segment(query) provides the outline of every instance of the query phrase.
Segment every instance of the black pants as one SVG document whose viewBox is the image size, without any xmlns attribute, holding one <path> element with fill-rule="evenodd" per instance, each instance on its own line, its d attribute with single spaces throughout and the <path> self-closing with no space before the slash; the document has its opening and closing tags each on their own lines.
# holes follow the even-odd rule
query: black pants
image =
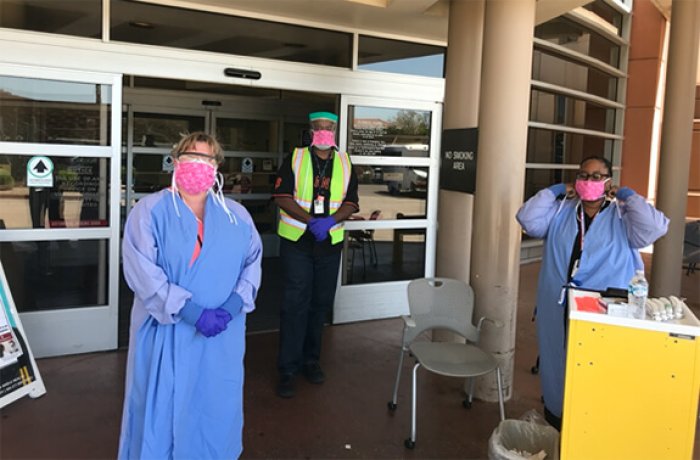
<svg viewBox="0 0 700 460">
<path fill-rule="evenodd" d="M 298 372 L 304 363 L 318 362 L 320 358 L 322 332 L 328 313 L 333 305 L 336 289 L 340 259 L 340 251 L 330 251 L 295 243 L 281 238 L 280 254 L 285 276 L 284 300 L 280 316 L 280 335 L 278 361 L 278 370 L 281 374 Z"/>
</svg>

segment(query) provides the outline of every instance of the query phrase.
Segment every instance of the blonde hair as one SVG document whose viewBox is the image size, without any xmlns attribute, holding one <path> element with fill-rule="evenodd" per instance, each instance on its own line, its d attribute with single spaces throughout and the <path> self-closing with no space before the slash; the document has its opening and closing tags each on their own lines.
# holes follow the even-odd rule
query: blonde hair
<svg viewBox="0 0 700 460">
<path fill-rule="evenodd" d="M 224 159 L 221 146 L 215 137 L 201 131 L 197 131 L 189 134 L 182 134 L 179 142 L 175 144 L 171 153 L 171 154 L 176 160 L 181 153 L 191 151 L 197 142 L 205 142 L 210 148 L 218 163 L 222 163 Z"/>
</svg>

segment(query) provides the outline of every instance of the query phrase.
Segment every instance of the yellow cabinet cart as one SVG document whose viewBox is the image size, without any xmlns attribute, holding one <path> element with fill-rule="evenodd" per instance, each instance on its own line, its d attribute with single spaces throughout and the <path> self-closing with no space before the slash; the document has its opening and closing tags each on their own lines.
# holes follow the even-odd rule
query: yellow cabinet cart
<svg viewBox="0 0 700 460">
<path fill-rule="evenodd" d="M 570 289 L 569 294 L 569 320 L 562 434 L 561 458 L 565 460 L 591 459 L 631 460 L 692 459 L 700 386 L 700 322 L 686 306 L 683 319 L 662 322 L 615 317 L 604 314 L 577 310 L 577 297 L 600 297 L 598 293 Z"/>
</svg>

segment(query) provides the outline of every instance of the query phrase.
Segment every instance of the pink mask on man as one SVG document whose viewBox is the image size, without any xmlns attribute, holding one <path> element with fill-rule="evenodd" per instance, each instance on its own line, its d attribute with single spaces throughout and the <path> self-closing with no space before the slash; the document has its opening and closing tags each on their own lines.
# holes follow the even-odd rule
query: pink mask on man
<svg viewBox="0 0 700 460">
<path fill-rule="evenodd" d="M 605 186 L 608 179 L 600 181 L 584 180 L 577 179 L 575 182 L 575 190 L 582 201 L 596 201 L 604 197 L 605 193 Z"/>
<path fill-rule="evenodd" d="M 313 130 L 312 145 L 322 150 L 326 150 L 332 147 L 336 147 L 335 140 L 335 132 L 328 130 Z"/>
<path fill-rule="evenodd" d="M 189 194 L 198 194 L 206 191 L 212 187 L 215 181 L 216 173 L 216 167 L 208 162 L 193 160 L 195 161 L 180 162 L 176 163 L 174 173 L 177 187 Z"/>
</svg>

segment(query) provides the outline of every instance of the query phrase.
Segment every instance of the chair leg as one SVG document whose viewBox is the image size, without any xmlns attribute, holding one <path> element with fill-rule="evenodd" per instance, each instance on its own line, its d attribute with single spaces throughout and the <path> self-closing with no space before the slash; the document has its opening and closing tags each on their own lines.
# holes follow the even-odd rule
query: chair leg
<svg viewBox="0 0 700 460">
<path fill-rule="evenodd" d="M 415 447 L 416 431 L 416 419 L 417 385 L 417 372 L 420 365 L 418 361 L 413 368 L 412 381 L 412 398 L 411 407 L 412 405 L 411 414 L 411 433 L 409 438 L 404 443 L 406 448 L 412 449 Z"/>
<path fill-rule="evenodd" d="M 470 409 L 472 405 L 474 390 L 475 381 L 475 377 L 470 377 L 469 380 L 469 391 L 467 397 L 468 398 L 463 401 L 463 406 L 468 409 Z"/>
<path fill-rule="evenodd" d="M 362 254 L 363 273 L 362 280 L 363 278 L 363 282 L 366 278 L 366 266 L 365 249 L 365 245 L 363 241 L 361 246 Z"/>
<path fill-rule="evenodd" d="M 378 261 L 375 243 L 373 239 L 369 241 L 371 253 L 371 262 L 372 260 L 372 255 L 373 257 L 373 266 L 376 267 L 378 266 Z"/>
<path fill-rule="evenodd" d="M 502 377 L 500 367 L 497 367 L 496 370 L 498 390 L 500 417 L 501 421 L 504 421 L 505 419 L 504 398 L 503 391 Z"/>
<path fill-rule="evenodd" d="M 405 350 L 404 350 L 403 345 L 400 350 L 399 362 L 392 396 L 392 400 L 388 404 L 389 410 L 394 411 L 397 406 L 397 402 L 398 392 L 403 362 Z"/>
<path fill-rule="evenodd" d="M 350 251 L 351 256 L 349 261 L 350 269 L 350 273 L 348 279 L 348 280 L 351 284 L 354 280 L 354 274 L 355 268 L 354 270 L 355 257 L 355 253 L 356 249 L 352 247 L 351 246 Z"/>
</svg>

